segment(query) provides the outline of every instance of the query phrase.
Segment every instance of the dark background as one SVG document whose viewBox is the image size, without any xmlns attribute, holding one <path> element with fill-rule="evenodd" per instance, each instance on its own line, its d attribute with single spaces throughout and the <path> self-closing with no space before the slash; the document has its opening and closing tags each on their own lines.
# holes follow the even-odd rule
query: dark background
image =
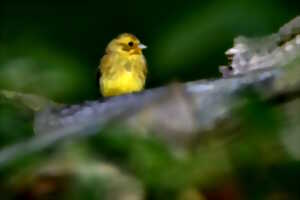
<svg viewBox="0 0 300 200">
<path fill-rule="evenodd" d="M 48 4 L 44 1 L 25 1 L 21 2 L 9 1 L 2 1 L 0 11 L 0 88 L 40 94 L 65 103 L 72 103 L 99 97 L 98 87 L 96 79 L 96 68 L 108 42 L 121 33 L 126 32 L 135 34 L 148 48 L 144 53 L 148 62 L 149 73 L 147 79 L 147 88 L 157 87 L 175 81 L 186 81 L 214 77 L 219 77 L 218 66 L 227 63 L 223 52 L 232 46 L 233 38 L 239 35 L 258 36 L 276 32 L 282 24 L 299 14 L 299 6 L 297 2 L 280 0 L 208 1 L 182 1 L 176 0 L 154 1 L 131 0 L 133 1 L 90 1 L 82 2 L 52 1 Z"/>
<path fill-rule="evenodd" d="M 239 35 L 257 37 L 277 32 L 280 27 L 300 13 L 298 1 L 273 0 L 183 1 L 174 0 L 130 1 L 50 1 L 25 1 L 19 2 L 6 0 L 0 2 L 0 93 L 3 89 L 43 95 L 58 102 L 69 104 L 100 98 L 96 75 L 96 70 L 108 42 L 121 33 L 128 32 L 136 35 L 148 48 L 144 52 L 148 62 L 147 88 L 159 87 L 175 81 L 191 81 L 199 79 L 216 78 L 222 76 L 218 71 L 219 66 L 227 63 L 224 52 L 232 46 L 234 38 Z M 290 106 L 277 106 L 262 102 L 250 92 L 245 94 L 246 105 L 240 109 L 233 111 L 232 121 L 228 120 L 229 124 L 217 124 L 211 137 L 205 138 L 190 152 L 176 154 L 165 144 L 155 138 L 140 137 L 139 130 L 128 130 L 122 127 L 109 126 L 94 137 L 84 140 L 61 143 L 41 152 L 16 159 L 7 169 L 0 168 L 0 192 L 4 199 L 46 199 L 32 196 L 43 195 L 52 199 L 99 199 L 97 195 L 101 197 L 112 181 L 119 180 L 120 173 L 108 180 L 102 170 L 96 170 L 100 175 L 91 169 L 108 161 L 115 168 L 126 174 L 130 174 L 142 183 L 146 198 L 150 200 L 161 199 L 205 199 L 209 200 L 226 199 L 264 199 L 268 200 L 289 199 L 299 199 L 300 195 L 298 183 L 300 177 L 299 124 L 299 101 L 294 101 Z M 35 136 L 33 129 L 33 113 L 15 102 L 3 99 L 0 95 L 0 145 L 1 155 L 11 145 L 29 140 Z M 39 192 L 43 185 L 43 179 L 32 180 L 48 165 L 64 169 L 65 163 L 75 171 L 75 178 L 62 183 L 60 177 L 53 178 L 54 191 Z M 206 198 L 174 198 L 186 191 Z M 85 166 L 88 172 L 93 171 L 82 176 L 81 166 Z M 121 181 L 123 189 L 131 186 Z M 119 190 L 111 190 L 114 195 Z M 47 187 L 49 182 L 47 178 L 45 182 Z"/>
</svg>

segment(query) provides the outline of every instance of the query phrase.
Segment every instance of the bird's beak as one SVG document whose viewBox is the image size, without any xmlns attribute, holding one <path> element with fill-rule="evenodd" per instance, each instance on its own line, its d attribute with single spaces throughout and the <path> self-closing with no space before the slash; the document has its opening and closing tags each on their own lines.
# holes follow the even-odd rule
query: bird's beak
<svg viewBox="0 0 300 200">
<path fill-rule="evenodd" d="M 139 44 L 138 47 L 141 49 L 146 49 L 147 47 L 147 46 L 143 44 Z"/>
</svg>

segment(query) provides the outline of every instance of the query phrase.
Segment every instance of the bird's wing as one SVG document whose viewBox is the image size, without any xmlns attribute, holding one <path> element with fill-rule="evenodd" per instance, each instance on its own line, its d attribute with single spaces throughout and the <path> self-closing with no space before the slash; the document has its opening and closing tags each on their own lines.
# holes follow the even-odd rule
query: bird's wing
<svg viewBox="0 0 300 200">
<path fill-rule="evenodd" d="M 107 72 L 109 67 L 112 65 L 112 60 L 109 55 L 108 56 L 107 54 L 103 56 L 100 63 L 99 67 L 98 67 L 102 75 L 104 72 Z"/>
<path fill-rule="evenodd" d="M 108 68 L 110 64 L 109 65 L 109 60 L 110 60 L 107 54 L 105 55 L 101 58 L 99 66 L 97 67 L 96 76 L 96 81 L 98 86 L 100 78 L 103 73 L 103 72 L 107 71 L 107 67 Z"/>
</svg>

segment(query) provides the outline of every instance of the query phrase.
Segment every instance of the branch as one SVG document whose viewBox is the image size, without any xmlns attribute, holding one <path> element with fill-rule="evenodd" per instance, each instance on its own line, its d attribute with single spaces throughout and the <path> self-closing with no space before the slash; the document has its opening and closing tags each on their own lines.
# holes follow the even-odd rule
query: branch
<svg viewBox="0 0 300 200">
<path fill-rule="evenodd" d="M 239 74 L 245 74 L 253 70 L 270 68 L 276 66 L 282 66 L 287 64 L 293 60 L 299 55 L 300 43 L 300 16 L 298 16 L 280 28 L 278 32 L 265 37 L 257 38 L 249 38 L 241 36 L 236 38 L 234 41 L 234 46 L 225 52 L 230 62 L 228 66 L 221 66 L 220 71 L 223 75 L 225 77 L 231 76 Z"/>
</svg>

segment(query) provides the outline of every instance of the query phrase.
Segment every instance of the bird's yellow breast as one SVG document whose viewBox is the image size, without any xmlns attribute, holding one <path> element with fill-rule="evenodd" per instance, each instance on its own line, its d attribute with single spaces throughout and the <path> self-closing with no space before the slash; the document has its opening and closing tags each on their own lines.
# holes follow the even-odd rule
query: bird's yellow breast
<svg viewBox="0 0 300 200">
<path fill-rule="evenodd" d="M 107 56 L 102 64 L 102 75 L 100 79 L 100 86 L 101 92 L 103 96 L 115 96 L 124 94 L 128 93 L 137 92 L 143 90 L 145 83 L 145 72 L 146 66 L 143 55 L 134 56 L 129 58 L 118 55 L 107 55 Z M 107 66 L 107 68 L 104 67 Z"/>
<path fill-rule="evenodd" d="M 137 92 L 142 90 L 144 86 L 144 81 L 139 78 L 135 73 L 123 71 L 117 74 L 116 73 L 114 78 L 102 77 L 100 81 L 101 89 L 103 96 L 114 96 L 133 92 Z"/>
</svg>

